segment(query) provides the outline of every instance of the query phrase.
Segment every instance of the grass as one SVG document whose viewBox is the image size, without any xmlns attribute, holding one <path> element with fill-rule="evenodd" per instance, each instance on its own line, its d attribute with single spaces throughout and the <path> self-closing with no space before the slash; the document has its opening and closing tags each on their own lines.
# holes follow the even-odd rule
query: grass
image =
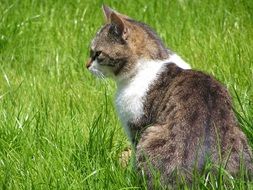
<svg viewBox="0 0 253 190">
<path fill-rule="evenodd" d="M 135 170 L 131 166 L 124 168 L 119 164 L 119 154 L 128 146 L 128 142 L 122 130 L 113 106 L 113 98 L 115 90 L 115 84 L 109 80 L 105 82 L 94 78 L 83 66 L 88 56 L 88 50 L 89 44 L 96 31 L 103 22 L 101 7 L 103 1 L 79 0 L 68 1 L 58 0 L 39 1 L 33 0 L 1 0 L 0 5 L 0 188 L 5 189 L 125 189 L 146 189 L 146 182 L 141 175 L 137 175 Z M 153 0 L 148 2 L 143 0 L 115 1 L 111 0 L 104 2 L 117 10 L 137 19 L 145 22 L 152 26 L 172 49 L 177 52 L 189 62 L 193 68 L 212 74 L 228 87 L 233 97 L 235 110 L 242 129 L 249 139 L 249 143 L 253 146 L 253 22 L 253 1 L 247 0 L 219 0 L 215 1 L 205 0 L 201 1 L 175 0 L 161 2 Z M 199 176 L 193 189 L 253 189 L 253 184 L 244 180 L 244 178 L 224 180 L 226 175 L 224 171 L 218 176 L 210 176 L 210 183 L 205 183 L 205 176 Z M 184 184 L 181 189 L 190 189 Z"/>
</svg>

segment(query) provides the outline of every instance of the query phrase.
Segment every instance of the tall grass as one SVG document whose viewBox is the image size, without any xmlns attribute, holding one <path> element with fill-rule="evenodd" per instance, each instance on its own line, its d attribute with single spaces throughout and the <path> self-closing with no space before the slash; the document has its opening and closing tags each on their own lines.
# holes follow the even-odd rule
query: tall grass
<svg viewBox="0 0 253 190">
<path fill-rule="evenodd" d="M 122 167 L 119 162 L 119 156 L 128 143 L 114 110 L 113 101 L 115 86 L 111 80 L 103 81 L 95 79 L 83 66 L 88 56 L 88 50 L 89 44 L 96 31 L 104 22 L 101 9 L 102 1 L 80 0 L 69 1 L 57 0 L 40 1 L 32 0 L 1 0 L 0 5 L 0 188 L 5 189 L 146 189 L 146 183 L 142 175 L 138 175 L 132 166 Z M 233 97 L 235 110 L 242 128 L 248 137 L 250 144 L 253 145 L 253 26 L 253 1 L 245 0 L 220 0 L 214 1 L 206 0 L 200 1 L 196 0 L 146 1 L 142 0 L 116 1 L 111 1 L 104 2 L 117 10 L 137 19 L 145 22 L 155 28 L 171 49 L 177 52 L 196 69 L 212 74 L 228 87 Z M 205 184 L 205 177 L 200 175 L 193 189 L 253 189 L 251 182 L 245 183 L 243 177 L 236 179 L 232 179 L 226 183 L 220 178 L 213 176 L 210 184 Z M 190 188 L 184 185 L 184 189 Z"/>
</svg>

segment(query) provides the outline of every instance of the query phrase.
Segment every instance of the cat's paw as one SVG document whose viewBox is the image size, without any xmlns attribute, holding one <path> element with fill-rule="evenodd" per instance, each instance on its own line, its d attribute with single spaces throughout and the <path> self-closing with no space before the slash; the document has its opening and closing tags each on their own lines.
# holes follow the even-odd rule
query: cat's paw
<svg viewBox="0 0 253 190">
<path fill-rule="evenodd" d="M 119 158 L 119 162 L 122 167 L 127 167 L 128 164 L 130 160 L 132 153 L 132 151 L 130 147 L 129 147 L 125 148 L 125 150 L 120 154 Z"/>
</svg>

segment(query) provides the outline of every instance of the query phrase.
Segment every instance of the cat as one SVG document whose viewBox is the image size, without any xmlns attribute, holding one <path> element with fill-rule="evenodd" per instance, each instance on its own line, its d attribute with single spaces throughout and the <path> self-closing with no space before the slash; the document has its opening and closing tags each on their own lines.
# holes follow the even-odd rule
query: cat
<svg viewBox="0 0 253 190">
<path fill-rule="evenodd" d="M 200 171 L 208 160 L 215 164 L 226 164 L 226 170 L 232 174 L 237 174 L 240 169 L 240 159 L 244 162 L 247 169 L 252 173 L 252 154 L 245 135 L 240 129 L 232 108 L 231 98 L 225 87 L 213 77 L 202 72 L 193 70 L 181 57 L 166 47 L 156 33 L 147 25 L 115 11 L 107 6 L 103 6 L 106 23 L 97 33 L 91 43 L 90 58 L 86 66 L 90 72 L 100 77 L 110 77 L 116 81 L 117 89 L 115 100 L 116 108 L 125 130 L 135 149 L 137 169 L 143 170 L 149 182 L 149 190 L 153 187 L 152 181 L 153 177 L 150 166 L 156 169 L 160 174 L 162 183 L 166 184 L 173 183 L 172 175 L 174 171 L 185 176 L 187 180 L 191 181 L 191 175 L 187 174 L 195 168 Z"/>
</svg>

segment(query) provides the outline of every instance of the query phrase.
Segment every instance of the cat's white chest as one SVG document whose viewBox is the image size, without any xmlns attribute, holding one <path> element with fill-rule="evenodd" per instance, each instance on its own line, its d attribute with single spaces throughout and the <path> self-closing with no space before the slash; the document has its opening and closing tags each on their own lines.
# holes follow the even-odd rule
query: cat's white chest
<svg viewBox="0 0 253 190">
<path fill-rule="evenodd" d="M 116 94 L 116 108 L 125 129 L 129 137 L 131 137 L 130 130 L 128 124 L 130 122 L 136 122 L 140 118 L 141 118 L 144 113 L 144 105 L 146 96 L 148 91 L 150 87 L 156 80 L 159 76 L 160 72 L 162 72 L 164 64 L 168 64 L 172 61 L 180 67 L 186 69 L 190 68 L 188 64 L 184 62 L 181 58 L 176 55 L 170 57 L 170 59 L 161 61 L 139 61 L 135 69 L 135 76 L 126 81 L 120 82 L 118 84 L 118 90 Z"/>
<path fill-rule="evenodd" d="M 144 113 L 143 109 L 145 97 L 148 89 L 148 82 L 140 79 L 142 78 L 138 77 L 134 78 L 123 86 L 119 86 L 118 89 L 116 96 L 116 108 L 125 129 L 125 130 L 130 138 L 131 137 L 129 128 L 128 123 L 137 121 Z"/>
<path fill-rule="evenodd" d="M 124 86 L 119 88 L 117 93 L 116 96 L 116 102 L 117 110 L 121 119 L 125 126 L 128 122 L 130 122 L 136 120 L 142 116 L 143 112 L 143 105 L 145 96 L 147 89 L 147 85 L 142 83 L 144 82 L 137 79 L 134 79 Z"/>
</svg>

